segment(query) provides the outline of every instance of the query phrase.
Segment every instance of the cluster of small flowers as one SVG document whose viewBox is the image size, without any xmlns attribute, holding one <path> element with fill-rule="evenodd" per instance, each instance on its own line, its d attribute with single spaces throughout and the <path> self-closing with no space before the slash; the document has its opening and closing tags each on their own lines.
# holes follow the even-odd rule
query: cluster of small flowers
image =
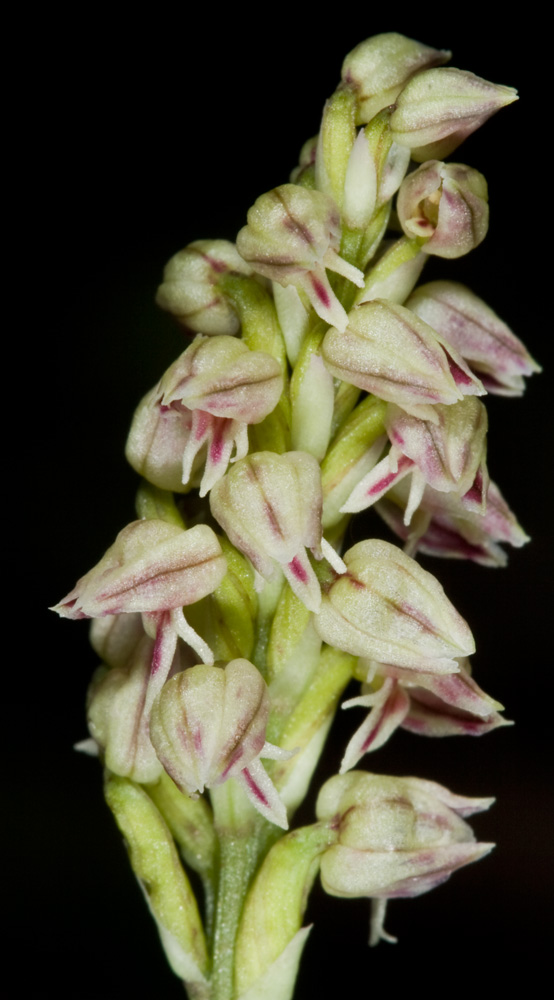
<svg viewBox="0 0 554 1000">
<path fill-rule="evenodd" d="M 325 784 L 318 799 L 317 816 L 328 832 L 320 860 L 323 885 L 331 894 L 378 899 L 419 894 L 487 851 L 460 817 L 488 806 L 491 800 L 466 800 L 431 782 L 351 771 L 365 754 L 382 745 L 398 726 L 430 736 L 484 733 L 505 723 L 498 704 L 472 680 L 467 658 L 475 651 L 471 633 L 435 578 L 414 560 L 417 552 L 503 565 L 501 542 L 520 547 L 528 539 L 487 472 L 485 393 L 520 396 L 526 376 L 540 370 L 520 341 L 482 300 L 461 284 L 437 280 L 414 288 L 429 257 L 458 258 L 483 241 L 488 227 L 487 183 L 479 172 L 463 164 L 441 162 L 493 113 L 517 98 L 514 91 L 444 65 L 451 55 L 391 33 L 364 41 L 345 58 L 340 87 L 325 105 L 320 134 L 306 143 L 291 181 L 257 199 L 235 244 L 203 239 L 183 249 L 167 265 L 157 301 L 195 338 L 138 406 L 129 435 L 126 457 L 143 478 L 136 521 L 126 527 L 101 560 L 54 609 L 67 618 L 93 618 L 92 642 L 103 662 L 90 687 L 88 717 L 93 747 L 111 774 L 151 789 L 167 774 L 186 797 L 236 778 L 262 817 L 284 829 L 307 788 L 340 696 L 350 679 L 362 681 L 362 695 L 343 703 L 371 709 L 346 748 L 340 774 Z M 339 554 L 350 515 L 373 506 L 406 547 L 368 539 Z M 385 936 L 379 905 L 375 911 L 373 939 Z"/>
</svg>

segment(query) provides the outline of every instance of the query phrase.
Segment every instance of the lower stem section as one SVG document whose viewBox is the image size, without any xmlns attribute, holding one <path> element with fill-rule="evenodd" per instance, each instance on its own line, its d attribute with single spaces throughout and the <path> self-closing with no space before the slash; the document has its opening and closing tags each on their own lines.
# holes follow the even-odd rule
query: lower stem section
<svg viewBox="0 0 554 1000">
<path fill-rule="evenodd" d="M 221 863 L 219 889 L 215 914 L 215 927 L 213 947 L 212 984 L 212 1000 L 234 1000 L 234 984 L 235 942 L 246 893 L 257 866 L 258 854 L 256 837 L 247 838 L 224 836 L 221 839 Z"/>
<path fill-rule="evenodd" d="M 269 844 L 263 834 L 265 829 L 273 826 L 256 814 L 240 787 L 231 779 L 223 785 L 213 789 L 211 794 L 215 821 L 219 842 L 219 871 L 212 950 L 211 1000 L 235 1000 L 234 978 L 235 970 L 235 948 L 238 929 L 246 895 L 258 866 L 260 858 Z"/>
</svg>

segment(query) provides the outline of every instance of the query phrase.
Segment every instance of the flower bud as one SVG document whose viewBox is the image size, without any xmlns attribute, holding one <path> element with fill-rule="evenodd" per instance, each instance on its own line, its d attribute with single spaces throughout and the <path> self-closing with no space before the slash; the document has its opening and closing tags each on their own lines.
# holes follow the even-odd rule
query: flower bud
<svg viewBox="0 0 554 1000">
<path fill-rule="evenodd" d="M 468 72 L 453 68 L 429 68 L 419 73 L 410 80 L 398 96 L 391 120 L 393 138 L 398 144 L 408 146 L 415 161 L 420 162 L 430 159 L 443 159 L 456 149 L 466 137 L 478 128 L 493 114 L 501 108 L 517 100 L 517 92 L 512 88 L 493 84 Z"/>
<path fill-rule="evenodd" d="M 360 304 L 373 299 L 383 299 L 402 305 L 410 294 L 418 280 L 424 265 L 428 258 L 422 252 L 419 243 L 403 236 L 389 246 L 367 273 L 365 278 L 364 289 L 358 294 L 356 304 Z"/>
<path fill-rule="evenodd" d="M 397 211 L 402 228 L 407 237 L 420 239 L 423 252 L 446 258 L 456 258 L 467 253 L 482 242 L 488 230 L 488 189 L 484 176 L 477 171 L 462 164 L 444 164 L 434 159 L 423 164 L 405 178 L 400 188 L 397 201 Z"/>
<path fill-rule="evenodd" d="M 249 276 L 253 271 L 239 254 L 234 244 L 225 240 L 199 240 L 186 247 L 170 259 L 164 270 L 164 280 L 158 289 L 156 301 L 161 308 L 172 313 L 182 324 L 193 331 L 209 335 L 235 335 L 239 329 L 239 322 L 233 303 L 218 287 L 221 276 L 229 272 Z"/>
<path fill-rule="evenodd" d="M 238 234 L 237 247 L 242 256 L 261 274 L 285 286 L 293 284 L 304 290 L 318 315 L 327 322 L 343 329 L 346 324 L 346 313 L 330 286 L 325 269 L 336 271 L 359 286 L 363 285 L 363 274 L 338 256 L 341 234 L 339 213 L 332 199 L 321 191 L 309 190 L 298 185 L 285 184 L 259 197 L 248 213 L 248 223 Z"/>
<path fill-rule="evenodd" d="M 484 394 L 480 382 L 474 377 L 461 357 L 426 324 L 404 307 L 385 300 L 377 299 L 360 304 L 349 312 L 347 329 L 342 333 L 334 327 L 327 331 L 322 346 L 322 355 L 327 366 L 334 376 L 409 410 L 423 403 L 440 403 L 451 404 L 468 394 Z"/>
<path fill-rule="evenodd" d="M 350 89 L 338 88 L 325 103 L 318 138 L 315 165 L 315 176 L 316 188 L 330 197 L 341 213 L 345 210 L 343 199 L 348 165 L 356 138 L 355 117 L 356 97 Z"/>
<path fill-rule="evenodd" d="M 447 343 L 451 344 L 469 364 L 472 370 L 477 373 L 488 392 L 504 396 L 520 396 L 524 389 L 524 377 L 540 371 L 540 367 L 529 354 L 524 345 L 486 303 L 462 284 L 448 281 L 434 281 L 420 287 L 410 296 L 407 306 L 441 335 Z"/>
<path fill-rule="evenodd" d="M 181 790 L 191 796 L 234 777 L 239 779 L 256 808 L 278 825 L 287 827 L 286 812 L 271 782 L 259 761 L 260 756 L 277 756 L 283 753 L 265 742 L 265 734 L 269 711 L 269 697 L 266 685 L 259 671 L 246 659 L 235 659 L 223 667 L 198 665 L 179 673 L 166 683 L 154 704 L 150 722 L 150 737 L 163 767 Z"/>
<path fill-rule="evenodd" d="M 494 845 L 476 843 L 472 830 L 461 817 L 488 809 L 494 800 L 489 798 L 473 799 L 454 795 L 440 784 L 415 778 L 398 778 L 354 771 L 329 779 L 322 788 L 316 806 L 317 819 L 331 821 L 338 827 L 338 842 L 324 853 L 321 860 L 321 876 L 324 889 L 332 895 L 346 897 L 368 896 L 386 899 L 417 896 L 444 882 L 457 868 L 483 857 Z"/>
<path fill-rule="evenodd" d="M 240 461 L 213 488 L 209 497 L 212 513 L 234 545 L 250 559 L 258 573 L 268 581 L 275 576 L 275 563 L 280 565 L 292 589 L 310 610 L 317 610 L 320 602 L 320 587 L 305 550 L 309 548 L 317 558 L 322 558 L 322 537 L 321 518 L 322 500 L 320 470 L 316 459 L 304 452 L 289 452 L 281 456 L 270 452 L 258 452 Z"/>
<path fill-rule="evenodd" d="M 324 641 L 356 656 L 360 656 L 422 672 L 450 673 L 459 671 L 455 657 L 474 653 L 474 641 L 467 624 L 450 603 L 438 581 L 395 546 L 380 540 L 367 540 L 354 546 L 343 556 L 348 572 L 336 578 L 323 595 L 321 609 L 314 621 L 316 629 Z"/>
<path fill-rule="evenodd" d="M 151 519 L 132 522 L 122 531 L 100 561 L 53 610 L 63 617 L 78 619 L 138 612 L 142 613 L 145 630 L 155 641 L 144 711 L 148 715 L 154 698 L 165 682 L 171 668 L 179 636 L 192 647 L 204 662 L 213 662 L 213 655 L 206 642 L 187 624 L 181 607 L 199 600 L 218 586 L 226 572 L 226 562 L 215 534 L 207 525 L 198 525 L 187 531 L 163 520 Z"/>
<path fill-rule="evenodd" d="M 342 82 L 354 89 L 357 99 L 357 125 L 369 122 L 381 109 L 393 103 L 406 81 L 418 71 L 447 62 L 451 54 L 447 51 L 433 49 L 397 33 L 390 32 L 374 36 L 357 45 L 345 58 L 342 68 Z"/>
</svg>

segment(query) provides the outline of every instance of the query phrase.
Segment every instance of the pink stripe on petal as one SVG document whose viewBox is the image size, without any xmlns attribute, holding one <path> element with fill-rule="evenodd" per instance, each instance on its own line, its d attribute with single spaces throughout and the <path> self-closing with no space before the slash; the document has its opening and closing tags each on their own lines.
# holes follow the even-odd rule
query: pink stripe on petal
<svg viewBox="0 0 554 1000">
<path fill-rule="evenodd" d="M 152 657 L 151 666 L 151 678 L 157 673 L 163 663 L 164 643 L 166 636 L 166 630 L 170 620 L 170 613 L 166 611 L 160 614 L 157 621 L 156 636 Z"/>
<path fill-rule="evenodd" d="M 398 479 L 401 474 L 414 465 L 414 462 L 406 456 L 402 456 L 399 460 L 397 470 L 396 472 L 392 472 L 385 476 L 376 483 L 371 486 L 367 493 L 368 496 L 374 496 L 379 493 L 385 491 L 393 483 Z"/>
<path fill-rule="evenodd" d="M 318 298 L 326 308 L 330 308 L 331 304 L 331 299 L 325 287 L 318 278 L 313 275 L 310 275 L 311 284 Z"/>
<path fill-rule="evenodd" d="M 251 775 L 248 768 L 244 768 L 241 773 L 249 789 L 256 799 L 258 801 L 267 808 L 269 808 L 270 804 L 268 800 Z"/>
<path fill-rule="evenodd" d="M 288 565 L 288 567 L 294 576 L 302 583 L 307 583 L 308 579 L 308 575 L 305 570 L 297 556 L 295 556 Z"/>
</svg>

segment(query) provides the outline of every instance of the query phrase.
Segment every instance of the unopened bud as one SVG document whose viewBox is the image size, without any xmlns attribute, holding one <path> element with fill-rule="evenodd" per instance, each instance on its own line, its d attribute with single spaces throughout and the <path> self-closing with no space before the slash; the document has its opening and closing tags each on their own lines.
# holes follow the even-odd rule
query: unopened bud
<svg viewBox="0 0 554 1000">
<path fill-rule="evenodd" d="M 443 159 L 456 149 L 466 137 L 478 128 L 494 113 L 517 99 L 517 92 L 512 88 L 493 84 L 468 72 L 453 68 L 431 68 L 419 73 L 408 82 L 398 97 L 391 121 L 393 137 L 396 142 L 410 148 L 412 159 L 421 162 L 430 159 Z"/>
<path fill-rule="evenodd" d="M 239 320 L 232 302 L 218 287 L 221 276 L 229 272 L 249 276 L 253 271 L 239 254 L 234 244 L 225 240 L 199 240 L 189 245 L 170 259 L 164 270 L 164 280 L 157 291 L 156 302 L 161 308 L 172 313 L 188 329 L 208 335 L 235 335 L 239 329 Z"/>
<path fill-rule="evenodd" d="M 393 103 L 406 81 L 418 71 L 447 62 L 451 54 L 447 51 L 433 49 L 397 33 L 390 32 L 374 36 L 357 45 L 345 58 L 342 69 L 342 81 L 354 89 L 357 99 L 357 125 L 369 122 L 381 109 Z"/>
</svg>

